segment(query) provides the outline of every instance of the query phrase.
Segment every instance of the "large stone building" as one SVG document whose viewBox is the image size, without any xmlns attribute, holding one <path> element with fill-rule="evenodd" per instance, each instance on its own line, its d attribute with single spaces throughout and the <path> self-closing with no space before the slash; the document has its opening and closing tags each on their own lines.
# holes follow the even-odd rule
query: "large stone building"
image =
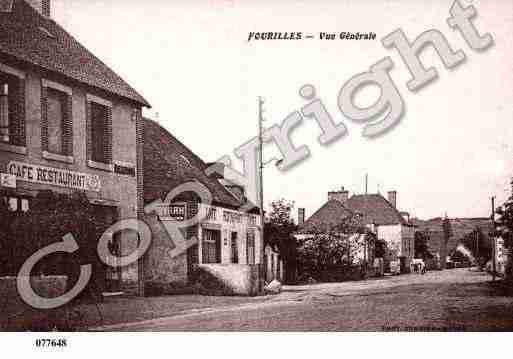
<svg viewBox="0 0 513 359">
<path fill-rule="evenodd" d="M 151 226 L 153 237 L 152 244 L 145 258 L 145 280 L 149 292 L 160 292 L 171 293 L 187 289 L 206 278 L 210 283 L 203 282 L 207 287 L 216 283 L 232 294 L 256 294 L 259 290 L 259 272 L 263 257 L 263 247 L 261 241 L 261 232 L 262 228 L 258 209 L 254 208 L 248 212 L 240 210 L 246 203 L 243 187 L 238 186 L 234 190 L 232 182 L 228 184 L 219 174 L 207 175 L 207 170 L 209 166 L 159 124 L 151 120 L 145 120 L 144 163 L 144 199 L 148 215 L 145 220 Z M 208 193 L 209 199 L 201 197 L 202 190 Z M 181 191 L 180 187 L 192 185 L 189 190 Z"/>
<path fill-rule="evenodd" d="M 75 191 L 84 191 L 90 202 L 96 206 L 96 218 L 107 227 L 118 219 L 133 218 L 142 214 L 142 107 L 149 107 L 147 101 L 52 19 L 50 0 L 0 0 L 0 172 L 4 174 L 0 194 L 10 205 L 12 210 L 30 211 L 31 203 L 39 191 L 48 190 L 68 194 Z M 135 292 L 141 290 L 140 262 L 122 269 L 107 269 L 102 274 L 103 290 L 122 290 Z M 125 233 L 115 239 L 123 252 L 129 252 L 134 244 L 133 234 Z M 93 242 L 99 238 L 89 238 Z"/>
</svg>

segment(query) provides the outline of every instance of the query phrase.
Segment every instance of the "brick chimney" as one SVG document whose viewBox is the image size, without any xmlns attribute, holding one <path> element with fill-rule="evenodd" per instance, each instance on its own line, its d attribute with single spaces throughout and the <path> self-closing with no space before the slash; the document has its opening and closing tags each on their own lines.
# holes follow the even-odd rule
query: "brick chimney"
<svg viewBox="0 0 513 359">
<path fill-rule="evenodd" d="M 336 191 L 328 192 L 328 200 L 337 200 L 343 203 L 347 201 L 349 197 L 349 191 L 345 190 L 344 186 L 343 188 L 342 186 L 340 191 Z"/>
<path fill-rule="evenodd" d="M 388 194 L 388 200 L 392 205 L 395 208 L 397 208 L 397 191 L 389 191 Z"/>
<path fill-rule="evenodd" d="M 51 0 L 24 0 L 26 1 L 40 13 L 44 16 L 47 17 L 51 17 Z"/>
<path fill-rule="evenodd" d="M 305 208 L 298 208 L 298 225 L 300 226 L 304 224 L 305 220 Z"/>
</svg>

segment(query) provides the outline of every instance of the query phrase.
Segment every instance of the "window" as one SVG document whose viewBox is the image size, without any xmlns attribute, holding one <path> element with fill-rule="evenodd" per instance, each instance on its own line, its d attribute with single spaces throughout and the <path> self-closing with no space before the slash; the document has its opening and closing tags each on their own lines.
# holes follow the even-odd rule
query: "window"
<svg viewBox="0 0 513 359">
<path fill-rule="evenodd" d="M 248 215 L 248 225 L 250 225 L 255 226 L 256 224 L 256 216 L 254 215 Z"/>
<path fill-rule="evenodd" d="M 107 129 L 108 107 L 96 103 L 92 103 L 91 110 L 92 110 L 91 117 L 91 126 L 92 131 L 91 135 L 92 139 L 92 160 L 96 162 L 105 163 L 109 163 L 107 153 L 108 140 L 107 135 Z"/>
<path fill-rule="evenodd" d="M 8 207 L 10 211 L 14 212 L 18 211 L 18 199 L 14 197 L 10 197 L 8 201 Z"/>
<path fill-rule="evenodd" d="M 25 131 L 24 98 L 24 74 L 7 66 L 0 64 L 0 143 L 25 147 Z"/>
<path fill-rule="evenodd" d="M 247 256 L 247 264 L 255 264 L 255 235 L 254 231 L 248 231 L 247 234 L 246 254 Z"/>
<path fill-rule="evenodd" d="M 72 161 L 73 149 L 72 110 L 72 89 L 66 86 L 44 79 L 43 78 L 42 83 L 41 110 L 42 112 L 41 133 L 41 139 L 44 158 L 52 160 L 66 161 L 67 162 Z"/>
<path fill-rule="evenodd" d="M 25 198 L 11 197 L 4 197 L 4 201 L 7 203 L 9 211 L 14 212 L 21 212 L 25 213 L 29 211 L 29 200 Z"/>
<path fill-rule="evenodd" d="M 237 232 L 232 232 L 231 235 L 231 262 L 235 264 L 238 263 L 239 263 L 238 246 L 238 242 L 237 237 L 238 237 Z"/>
<path fill-rule="evenodd" d="M 207 220 L 216 220 L 217 214 L 217 209 L 214 207 L 207 207 L 206 221 Z"/>
<path fill-rule="evenodd" d="M 63 154 L 64 120 L 65 104 L 67 95 L 61 92 L 53 89 L 48 89 L 47 99 L 48 141 L 48 151 L 54 153 L 59 154 Z"/>
<path fill-rule="evenodd" d="M 29 208 L 29 201 L 26 199 L 21 199 L 21 211 L 24 212 L 28 212 Z"/>
<path fill-rule="evenodd" d="M 221 241 L 220 235 L 220 231 L 215 230 L 203 229 L 202 256 L 202 263 L 208 264 L 211 263 L 221 263 L 220 253 Z"/>
<path fill-rule="evenodd" d="M 112 103 L 92 95 L 87 95 L 87 106 L 88 110 L 87 121 L 87 156 L 90 166 L 104 169 L 109 171 L 113 171 L 112 160 Z"/>
</svg>

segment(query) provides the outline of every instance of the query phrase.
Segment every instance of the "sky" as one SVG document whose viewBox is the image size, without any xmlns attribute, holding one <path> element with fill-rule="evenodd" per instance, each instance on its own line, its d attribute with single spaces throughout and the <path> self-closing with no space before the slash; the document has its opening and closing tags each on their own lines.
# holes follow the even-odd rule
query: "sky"
<svg viewBox="0 0 513 359">
<path fill-rule="evenodd" d="M 369 192 L 386 194 L 390 190 L 397 190 L 398 207 L 414 216 L 426 219 L 447 214 L 451 217 L 490 216 L 490 196 L 496 196 L 499 204 L 510 195 L 513 172 L 513 31 L 513 2 L 506 0 L 460 0 L 463 6 L 474 5 L 478 14 L 473 23 L 481 34 L 491 33 L 495 45 L 483 52 L 472 51 L 458 32 L 452 30 L 446 23 L 453 0 L 363 0 L 279 1 L 199 0 L 193 1 L 137 0 L 53 0 L 53 17 L 89 49 L 142 94 L 153 106 L 145 114 L 156 120 L 208 163 L 229 154 L 235 161 L 232 151 L 258 134 L 258 95 L 265 98 L 265 127 L 280 123 L 291 113 L 307 104 L 297 93 L 303 84 L 312 84 L 335 121 L 345 123 L 350 134 L 328 146 L 319 145 L 317 139 L 321 132 L 315 121 L 305 119 L 291 134 L 295 146 L 308 145 L 310 158 L 284 173 L 270 163 L 265 170 L 264 202 L 282 198 L 294 201 L 296 207 L 305 207 L 307 218 L 327 201 L 327 192 L 345 187 L 351 194 L 364 192 L 365 174 L 369 176 Z M 378 138 L 370 140 L 361 136 L 363 126 L 344 117 L 337 106 L 337 96 L 345 81 L 389 55 L 395 64 L 391 76 L 406 105 L 406 111 L 401 121 L 393 130 Z M 423 51 L 421 57 L 424 63 L 437 69 L 439 78 L 414 94 L 405 86 L 411 75 L 396 51 L 382 47 L 380 39 L 399 28 L 412 40 L 426 30 L 437 29 L 443 33 L 454 50 L 463 50 L 467 61 L 452 70 L 446 70 L 432 47 Z M 301 32 L 317 36 L 321 32 L 375 32 L 378 38 L 373 41 L 313 40 L 247 41 L 250 31 Z M 362 90 L 354 100 L 361 105 L 372 105 L 380 91 L 370 87 Z M 265 160 L 282 157 L 276 147 L 270 145 L 265 148 Z M 240 160 L 234 165 L 241 170 Z"/>
</svg>

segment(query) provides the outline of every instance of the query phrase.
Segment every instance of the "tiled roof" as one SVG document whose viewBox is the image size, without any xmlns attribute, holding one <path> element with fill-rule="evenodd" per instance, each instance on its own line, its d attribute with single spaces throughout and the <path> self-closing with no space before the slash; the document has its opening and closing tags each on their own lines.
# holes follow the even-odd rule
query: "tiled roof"
<svg viewBox="0 0 513 359">
<path fill-rule="evenodd" d="M 387 225 L 400 224 L 407 225 L 407 223 L 396 208 L 382 196 L 379 194 L 363 194 L 361 195 L 354 195 L 345 202 L 344 201 L 344 206 L 351 210 L 353 212 L 362 214 L 364 224 Z"/>
<path fill-rule="evenodd" d="M 14 0 L 14 6 L 11 12 L 0 12 L 0 52 L 21 61 L 65 76 L 71 79 L 131 100 L 148 107 L 148 102 L 129 85 L 89 51 L 52 19 L 44 17 L 23 0 Z"/>
<path fill-rule="evenodd" d="M 214 176 L 210 177 L 205 174 L 206 164 L 188 148 L 155 121 L 144 119 L 144 194 L 145 204 L 161 198 L 163 200 L 169 191 L 184 183 L 196 180 L 205 186 L 211 192 L 213 203 L 230 207 L 237 208 L 241 206 L 241 202 L 222 185 L 219 182 Z"/>
<path fill-rule="evenodd" d="M 307 232 L 311 231 L 318 230 L 328 229 L 341 224 L 344 219 L 352 215 L 351 211 L 346 208 L 340 201 L 332 199 L 327 202 L 310 217 L 308 219 L 299 229 L 299 232 Z"/>
</svg>

